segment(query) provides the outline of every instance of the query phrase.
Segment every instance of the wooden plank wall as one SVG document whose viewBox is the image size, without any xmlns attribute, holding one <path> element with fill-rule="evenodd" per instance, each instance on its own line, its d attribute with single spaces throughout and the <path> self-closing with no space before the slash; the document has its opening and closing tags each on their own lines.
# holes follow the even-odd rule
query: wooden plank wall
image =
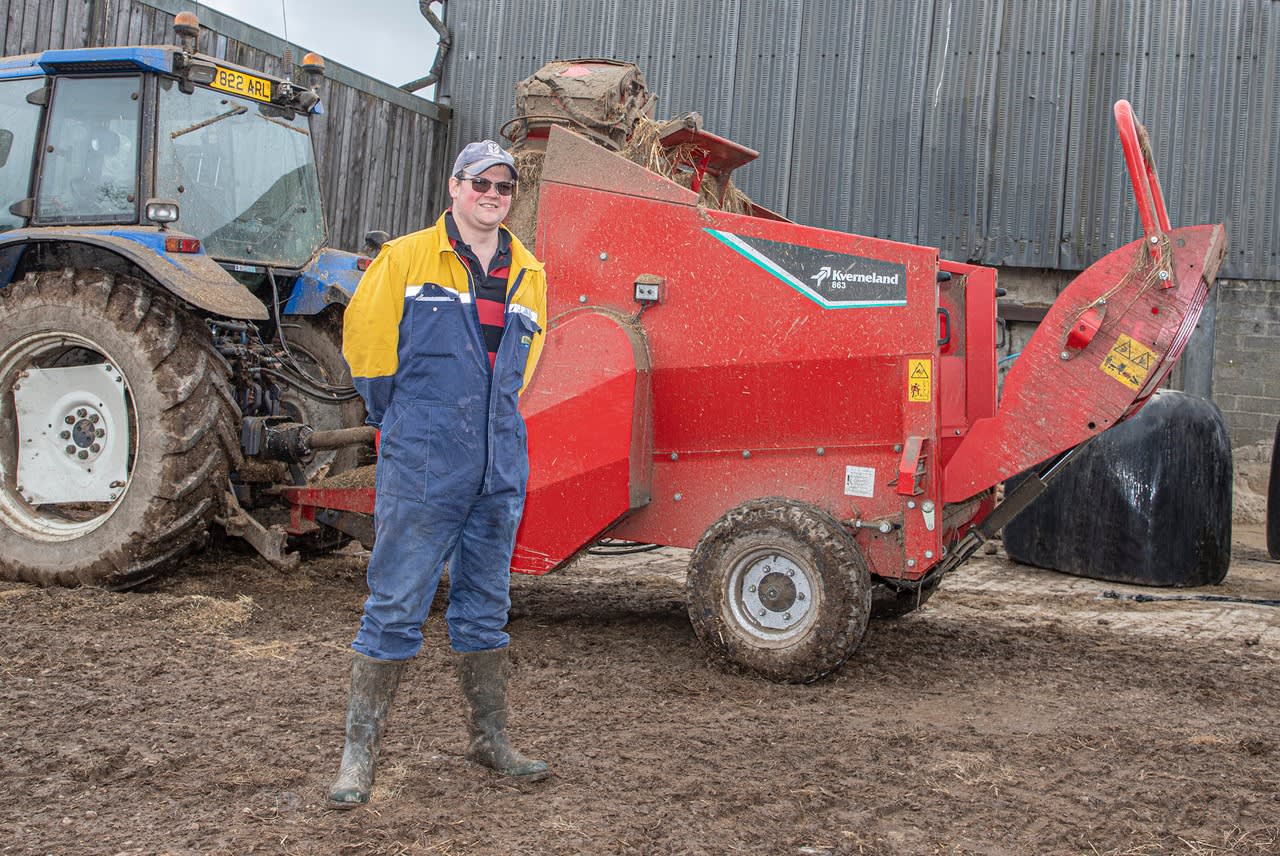
<svg viewBox="0 0 1280 856">
<path fill-rule="evenodd" d="M 325 113 L 312 119 L 331 247 L 359 251 L 366 231 L 380 228 L 396 235 L 420 229 L 434 220 L 445 201 L 444 179 L 448 156 L 448 109 L 407 94 L 331 62 L 320 90 Z M 203 24 L 198 51 L 272 74 L 282 73 L 284 43 L 273 36 L 185 0 L 0 0 L 0 36 L 5 56 L 56 48 L 173 43 L 171 24 L 175 11 L 195 11 Z M 305 50 L 293 47 L 295 64 Z M 301 71 L 295 68 L 294 80 L 302 80 Z"/>
<path fill-rule="evenodd" d="M 7 56 L 35 52 L 49 47 L 82 46 L 89 30 L 90 1 L 85 0 L 0 0 L 6 13 L 0 23 L 0 32 L 3 36 L 3 55 Z"/>
</svg>

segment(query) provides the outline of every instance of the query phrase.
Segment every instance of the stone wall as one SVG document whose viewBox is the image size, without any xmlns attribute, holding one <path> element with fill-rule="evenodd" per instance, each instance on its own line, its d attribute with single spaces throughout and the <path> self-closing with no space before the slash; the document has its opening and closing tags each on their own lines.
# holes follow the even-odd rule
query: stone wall
<svg viewBox="0 0 1280 856">
<path fill-rule="evenodd" d="M 1214 399 L 1226 418 L 1234 447 L 1272 442 L 1280 416 L 1280 282 L 1260 281 L 1220 280 L 1217 285 L 1217 315 L 1215 328 Z"/>
</svg>

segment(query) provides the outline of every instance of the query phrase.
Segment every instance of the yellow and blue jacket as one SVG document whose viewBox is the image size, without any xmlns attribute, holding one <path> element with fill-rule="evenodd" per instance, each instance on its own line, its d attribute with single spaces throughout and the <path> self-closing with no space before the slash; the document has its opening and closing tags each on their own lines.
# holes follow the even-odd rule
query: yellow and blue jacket
<svg viewBox="0 0 1280 856">
<path fill-rule="evenodd" d="M 442 215 L 432 227 L 386 242 L 363 276 L 344 315 L 343 349 L 355 386 L 365 401 L 368 424 L 381 427 L 387 407 L 396 399 L 452 405 L 476 395 L 488 400 L 490 390 L 474 388 L 490 375 L 488 351 L 484 345 L 468 270 L 451 246 Z M 492 370 L 496 398 L 512 398 L 512 402 L 488 402 L 506 410 L 532 378 L 544 341 L 547 285 L 543 265 L 512 235 L 504 341 Z"/>
</svg>

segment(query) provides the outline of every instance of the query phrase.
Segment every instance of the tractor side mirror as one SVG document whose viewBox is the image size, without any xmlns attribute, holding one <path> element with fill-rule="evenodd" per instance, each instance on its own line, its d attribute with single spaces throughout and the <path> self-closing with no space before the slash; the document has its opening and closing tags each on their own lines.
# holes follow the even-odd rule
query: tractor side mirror
<svg viewBox="0 0 1280 856">
<path fill-rule="evenodd" d="M 14 133 L 7 129 L 0 129 L 0 168 L 3 168 L 6 164 L 11 151 L 14 139 Z"/>
<path fill-rule="evenodd" d="M 390 239 L 389 233 L 382 230 L 371 230 L 365 234 L 365 249 L 368 254 L 372 256 L 376 256 L 382 245 Z"/>
</svg>

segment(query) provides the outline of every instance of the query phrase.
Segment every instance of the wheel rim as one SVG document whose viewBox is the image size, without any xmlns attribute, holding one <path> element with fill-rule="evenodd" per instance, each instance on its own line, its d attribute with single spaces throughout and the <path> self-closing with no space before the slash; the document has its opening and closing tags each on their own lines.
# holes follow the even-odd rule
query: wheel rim
<svg viewBox="0 0 1280 856">
<path fill-rule="evenodd" d="M 782 552 L 771 549 L 755 549 L 743 555 L 732 565 L 729 581 L 729 610 L 736 624 L 745 632 L 757 639 L 768 643 L 785 644 L 804 636 L 812 624 L 816 611 L 816 576 L 805 564 Z"/>
<path fill-rule="evenodd" d="M 57 368 L 102 364 L 124 387 L 124 405 L 109 401 L 97 406 L 82 403 L 54 414 L 64 426 L 59 435 L 63 453 L 74 457 L 78 465 L 92 467 L 109 431 L 126 431 L 128 443 L 125 483 L 112 485 L 113 499 L 107 501 L 35 504 L 29 501 L 18 481 L 18 461 L 22 443 L 14 394 L 0 395 L 0 425 L 7 426 L 7 439 L 0 441 L 0 517 L 7 527 L 31 539 L 52 542 L 75 540 L 102 526 L 120 506 L 128 490 L 136 457 L 135 438 L 139 435 L 131 388 L 115 357 L 88 338 L 65 332 L 51 331 L 29 335 L 10 344 L 0 355 L 0 389 L 10 392 L 22 381 L 24 371 L 33 368 Z"/>
</svg>

